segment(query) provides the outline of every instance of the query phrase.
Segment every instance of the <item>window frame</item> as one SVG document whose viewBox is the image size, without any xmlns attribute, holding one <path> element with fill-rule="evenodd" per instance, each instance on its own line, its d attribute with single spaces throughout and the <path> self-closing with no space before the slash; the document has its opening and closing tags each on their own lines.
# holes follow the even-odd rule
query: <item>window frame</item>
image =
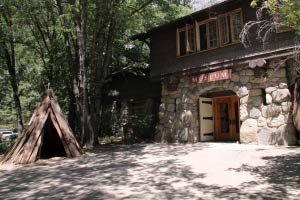
<svg viewBox="0 0 300 200">
<path fill-rule="evenodd" d="M 281 20 L 279 16 L 279 8 L 276 8 L 273 21 L 276 23 L 275 26 L 275 32 L 278 33 L 288 32 L 293 30 L 293 28 L 289 26 L 285 25 L 280 25 Z M 277 0 L 276 5 L 278 2 L 278 0 Z M 290 2 L 292 1 L 294 0 L 290 0 Z"/>
<path fill-rule="evenodd" d="M 185 28 L 186 26 L 186 50 L 187 54 L 192 54 L 197 52 L 196 44 L 196 40 L 195 33 L 196 35 L 195 26 L 192 24 L 186 24 Z M 189 49 L 188 51 L 188 43 L 190 47 L 191 46 L 190 43 L 189 39 L 189 35 L 188 33 L 190 29 L 193 29 L 194 31 L 193 30 L 194 34 L 194 50 Z"/>
<path fill-rule="evenodd" d="M 202 20 L 195 20 L 194 24 L 186 24 L 185 26 L 176 29 L 176 56 L 178 57 L 182 57 L 190 55 L 215 49 L 235 44 L 240 43 L 240 39 L 238 39 L 234 40 L 234 34 L 233 29 L 234 31 L 233 22 L 233 18 L 232 16 L 237 13 L 241 14 L 240 15 L 241 21 L 241 26 L 243 29 L 244 21 L 243 8 L 238 8 L 227 12 L 216 16 L 216 17 L 208 19 Z M 215 20 L 216 24 L 217 46 L 215 47 L 210 47 L 209 22 L 210 22 Z M 206 41 L 207 49 L 201 50 L 200 49 L 201 45 L 200 43 L 199 26 L 205 24 L 206 26 Z M 191 27 L 195 28 L 194 29 L 194 46 L 195 50 L 193 51 L 188 51 L 187 49 L 188 37 L 188 29 Z M 220 21 L 221 17 L 225 17 L 226 21 L 227 37 L 227 42 L 223 43 L 222 42 L 221 25 Z M 181 31 L 185 31 L 185 45 L 186 51 L 184 55 L 180 55 L 180 32 L 183 32 Z"/>
<path fill-rule="evenodd" d="M 145 109 L 146 99 L 136 99 L 132 101 L 129 101 L 127 105 L 128 105 L 128 110 L 129 114 L 136 115 L 140 113 L 143 114 L 147 113 L 145 111 Z"/>
<path fill-rule="evenodd" d="M 177 57 L 182 57 L 188 55 L 194 54 L 197 53 L 196 38 L 196 34 L 195 25 L 191 24 L 187 24 L 183 27 L 179 28 L 177 28 L 176 33 L 176 53 Z M 180 35 L 181 32 L 185 32 L 185 54 L 183 55 L 180 54 Z M 194 29 L 194 50 L 192 50 L 188 49 L 188 44 L 190 43 L 189 38 L 188 32 L 190 29 Z"/>
<path fill-rule="evenodd" d="M 219 14 L 218 19 L 219 24 L 218 22 L 219 27 L 218 25 L 219 33 L 219 41 L 220 41 L 219 43 L 220 47 L 223 47 L 231 44 L 230 39 L 231 36 L 230 35 L 229 27 L 228 18 L 229 15 L 227 13 L 225 14 L 220 15 Z M 226 35 L 227 39 L 226 42 L 223 43 L 222 41 L 223 37 L 222 30 L 222 23 L 220 22 L 222 17 L 226 18 L 225 19 L 227 33 Z"/>
<path fill-rule="evenodd" d="M 230 20 L 231 37 L 231 42 L 232 44 L 239 43 L 240 41 L 239 39 L 235 40 L 234 37 L 234 33 L 233 29 L 234 31 L 233 22 L 233 17 L 231 17 L 235 14 L 240 12 L 241 23 L 241 27 L 243 28 L 244 22 L 243 17 L 243 13 L 241 8 L 234 10 L 228 13 Z"/>
<path fill-rule="evenodd" d="M 209 19 L 207 23 L 207 36 L 208 34 L 207 40 L 208 46 L 208 50 L 213 49 L 219 48 L 220 47 L 219 42 L 218 24 L 218 20 L 216 19 Z M 217 43 L 216 47 L 211 47 L 210 44 L 210 35 L 209 26 L 209 22 L 211 22 L 214 21 L 216 22 L 216 37 Z"/>
<path fill-rule="evenodd" d="M 177 28 L 176 33 L 176 53 L 177 57 L 181 57 L 187 55 L 186 53 L 187 53 L 186 51 L 184 55 L 179 54 L 181 53 L 180 50 L 180 32 L 181 32 L 185 31 L 185 27 L 181 27 L 183 28 Z"/>
<path fill-rule="evenodd" d="M 197 52 L 202 52 L 214 49 L 216 49 L 220 47 L 219 38 L 218 24 L 218 20 L 215 18 L 210 18 L 212 19 L 208 19 L 200 21 L 195 21 L 196 33 L 196 40 Z M 210 35 L 209 26 L 209 22 L 212 22 L 210 21 L 215 21 L 216 23 L 216 32 L 217 46 L 215 47 L 211 47 L 210 44 Z M 200 49 L 201 45 L 200 37 L 199 33 L 200 34 L 199 26 L 205 24 L 206 28 L 206 41 L 207 49 L 202 50 Z"/>
</svg>

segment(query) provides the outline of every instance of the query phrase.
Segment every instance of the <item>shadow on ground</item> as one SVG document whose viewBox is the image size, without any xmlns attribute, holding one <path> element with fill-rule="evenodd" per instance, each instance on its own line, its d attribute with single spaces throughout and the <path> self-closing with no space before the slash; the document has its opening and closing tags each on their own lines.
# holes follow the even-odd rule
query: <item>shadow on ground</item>
<svg viewBox="0 0 300 200">
<path fill-rule="evenodd" d="M 235 169 L 230 169 L 239 172 L 249 172 L 254 175 L 258 177 L 257 181 L 248 183 L 242 185 L 242 187 L 248 187 L 252 185 L 259 185 L 266 184 L 269 186 L 262 191 L 258 191 L 251 194 L 252 195 L 241 193 L 231 188 L 229 188 L 223 191 L 224 194 L 220 196 L 225 195 L 229 193 L 237 193 L 241 197 L 245 197 L 255 199 L 299 199 L 299 196 L 293 196 L 291 193 L 299 194 L 300 186 L 300 154 L 293 154 L 291 155 L 278 156 L 270 157 L 271 156 L 261 158 L 267 161 L 267 165 L 262 167 L 254 167 L 247 165 L 243 165 L 239 168 Z"/>
<path fill-rule="evenodd" d="M 300 190 L 299 174 L 300 168 L 300 159 L 299 154 L 274 157 L 264 157 L 263 159 L 267 160 L 267 165 L 262 167 L 252 167 L 247 165 L 243 165 L 239 168 L 227 169 L 238 173 L 247 171 L 257 177 L 256 182 L 245 182 L 237 187 L 210 185 L 205 184 L 200 180 L 207 176 L 207 174 L 194 172 L 190 166 L 181 162 L 176 158 L 186 155 L 192 151 L 200 151 L 211 147 L 207 144 L 200 145 L 142 145 L 107 147 L 99 148 L 96 152 L 89 156 L 76 159 L 69 159 L 57 161 L 43 161 L 33 166 L 25 167 L 10 171 L 0 171 L 0 197 L 6 199 L 209 199 L 213 198 L 238 199 L 287 199 L 292 196 L 286 192 L 287 187 L 291 187 L 296 190 Z M 261 191 L 245 191 L 244 188 L 250 188 L 254 185 L 265 184 L 267 183 L 271 186 L 267 190 Z"/>
</svg>

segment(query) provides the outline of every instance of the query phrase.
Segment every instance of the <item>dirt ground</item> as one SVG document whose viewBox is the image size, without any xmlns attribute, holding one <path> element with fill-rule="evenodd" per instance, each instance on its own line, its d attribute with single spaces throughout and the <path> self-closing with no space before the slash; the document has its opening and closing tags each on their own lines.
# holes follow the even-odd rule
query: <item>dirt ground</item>
<svg viewBox="0 0 300 200">
<path fill-rule="evenodd" d="M 300 147 L 280 147 L 249 145 L 243 145 L 232 143 L 199 143 L 191 145 L 175 144 L 170 145 L 162 144 L 154 144 L 126 146 L 114 146 L 97 148 L 94 152 L 76 159 L 58 159 L 42 160 L 31 166 L 10 166 L 4 165 L 0 166 L 0 199 L 114 199 L 153 199 L 157 200 L 172 199 L 299 199 L 300 193 Z"/>
</svg>

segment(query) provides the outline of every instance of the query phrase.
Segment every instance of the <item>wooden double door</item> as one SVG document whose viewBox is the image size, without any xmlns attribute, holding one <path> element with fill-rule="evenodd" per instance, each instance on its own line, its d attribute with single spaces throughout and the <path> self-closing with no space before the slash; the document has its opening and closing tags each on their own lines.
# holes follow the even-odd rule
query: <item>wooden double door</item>
<svg viewBox="0 0 300 200">
<path fill-rule="evenodd" d="M 200 117 L 200 141 L 208 141 L 212 140 L 219 141 L 234 141 L 239 140 L 239 102 L 237 96 L 224 96 L 226 97 L 204 98 L 200 98 L 200 111 L 199 109 Z"/>
</svg>

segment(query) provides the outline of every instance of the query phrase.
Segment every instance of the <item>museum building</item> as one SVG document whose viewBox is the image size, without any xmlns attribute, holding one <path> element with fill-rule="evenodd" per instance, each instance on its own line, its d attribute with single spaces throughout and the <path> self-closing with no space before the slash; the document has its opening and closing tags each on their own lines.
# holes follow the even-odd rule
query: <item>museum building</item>
<svg viewBox="0 0 300 200">
<path fill-rule="evenodd" d="M 250 21 L 256 21 L 256 9 L 250 7 L 251 0 L 220 0 L 213 4 L 203 6 L 196 12 L 150 30 L 146 33 L 136 35 L 133 39 L 150 40 L 150 64 L 151 68 L 150 77 L 153 81 L 161 82 L 161 100 L 159 110 L 159 121 L 156 127 L 156 141 L 161 142 L 188 142 L 192 143 L 206 141 L 238 141 L 242 143 L 249 143 L 279 145 L 297 145 L 297 135 L 292 118 L 293 100 L 293 90 L 297 76 L 298 65 L 295 59 L 295 34 L 290 28 L 276 25 L 270 27 L 268 38 L 263 42 L 257 38 L 257 30 L 260 26 L 254 26 L 248 30 L 247 41 L 241 42 L 241 33 L 245 24 Z"/>
</svg>

